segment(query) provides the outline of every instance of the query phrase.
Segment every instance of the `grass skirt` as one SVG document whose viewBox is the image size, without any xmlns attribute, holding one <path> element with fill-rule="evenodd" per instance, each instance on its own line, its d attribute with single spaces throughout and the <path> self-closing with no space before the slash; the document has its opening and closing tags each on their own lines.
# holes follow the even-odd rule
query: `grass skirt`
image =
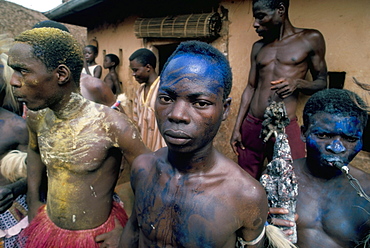
<svg viewBox="0 0 370 248">
<path fill-rule="evenodd" d="M 20 247 L 33 248 L 63 248 L 67 247 L 72 248 L 76 247 L 83 248 L 99 248 L 100 245 L 94 241 L 96 236 L 113 230 L 115 226 L 115 218 L 117 218 L 123 227 L 124 227 L 128 219 L 126 212 L 120 204 L 116 202 L 113 202 L 113 207 L 110 215 L 105 223 L 100 226 L 93 229 L 83 230 L 71 230 L 63 229 L 55 225 L 48 217 L 45 209 L 45 205 L 39 208 L 37 216 L 32 221 L 28 227 L 20 234 L 19 245 Z"/>
</svg>

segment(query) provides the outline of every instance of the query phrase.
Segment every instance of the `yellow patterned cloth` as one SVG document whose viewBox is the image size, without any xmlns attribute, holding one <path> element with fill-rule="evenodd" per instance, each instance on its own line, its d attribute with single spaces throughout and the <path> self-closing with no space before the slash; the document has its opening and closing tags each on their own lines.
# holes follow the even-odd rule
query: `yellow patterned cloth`
<svg viewBox="0 0 370 248">
<path fill-rule="evenodd" d="M 153 151 L 155 151 L 161 148 L 166 146 L 165 142 L 159 131 L 156 120 L 154 108 L 158 90 L 160 78 L 159 76 L 153 83 L 150 88 L 148 92 L 146 99 L 144 97 L 145 83 L 141 84 L 137 92 L 133 107 L 133 119 L 137 125 L 143 140 L 144 144 Z"/>
</svg>

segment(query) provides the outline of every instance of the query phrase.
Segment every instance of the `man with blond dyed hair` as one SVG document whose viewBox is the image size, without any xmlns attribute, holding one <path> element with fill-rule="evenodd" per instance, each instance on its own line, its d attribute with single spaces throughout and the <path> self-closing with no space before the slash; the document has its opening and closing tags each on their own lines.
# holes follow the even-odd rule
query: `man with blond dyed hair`
<svg viewBox="0 0 370 248">
<path fill-rule="evenodd" d="M 14 87 L 14 94 L 18 101 L 24 102 L 29 110 L 27 121 L 29 132 L 28 158 L 27 162 L 28 190 L 27 201 L 29 208 L 30 226 L 22 232 L 28 247 L 100 247 L 95 240 L 96 236 L 113 230 L 116 225 L 116 218 L 123 227 L 128 217 L 122 207 L 113 198 L 114 188 L 118 179 L 122 154 L 130 164 L 138 155 L 148 151 L 135 127 L 125 115 L 106 106 L 89 101 L 79 94 L 79 80 L 83 64 L 81 47 L 69 33 L 53 28 L 38 28 L 23 32 L 15 39 L 15 43 L 9 52 L 9 64 L 14 71 L 10 84 Z M 39 192 L 45 171 L 47 172 L 47 201 L 45 206 L 40 201 Z"/>
</svg>

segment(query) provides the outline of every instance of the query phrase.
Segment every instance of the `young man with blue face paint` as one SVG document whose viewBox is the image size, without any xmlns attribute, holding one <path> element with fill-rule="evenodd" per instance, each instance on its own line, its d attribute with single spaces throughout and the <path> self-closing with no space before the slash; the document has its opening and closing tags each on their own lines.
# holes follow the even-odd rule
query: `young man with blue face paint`
<svg viewBox="0 0 370 248">
<path fill-rule="evenodd" d="M 370 193 L 370 175 L 354 167 L 349 164 L 362 148 L 362 137 L 367 120 L 366 104 L 355 94 L 347 90 L 331 89 L 321 91 L 313 95 L 306 104 L 303 115 L 304 125 L 302 129 L 302 138 L 307 148 L 307 157 L 294 161 L 294 169 L 298 180 L 299 188 L 297 203 L 297 212 L 299 216 L 297 223 L 298 240 L 297 245 L 302 248 L 321 247 L 329 248 L 346 247 L 364 247 L 363 242 L 370 233 L 370 202 L 359 196 L 348 180 L 345 173 L 338 167 L 347 166 L 351 175 L 358 180 L 366 195 Z M 277 219 L 272 219 L 274 224 L 286 226 L 293 223 Z M 284 213 L 279 209 L 269 209 L 273 213 Z"/>
<path fill-rule="evenodd" d="M 238 165 L 217 151 L 213 145 L 213 140 L 222 122 L 227 117 L 231 101 L 228 97 L 232 81 L 231 71 L 228 61 L 219 51 L 206 43 L 191 41 L 181 43 L 169 59 L 162 73 L 155 109 L 159 128 L 168 146 L 153 153 L 140 156 L 134 162 L 131 174 L 131 182 L 135 197 L 133 212 L 121 238 L 120 247 L 225 247 L 234 247 L 238 239 L 248 241 L 239 247 L 263 247 L 265 240 L 265 223 L 267 216 L 267 199 L 263 187 Z"/>
</svg>

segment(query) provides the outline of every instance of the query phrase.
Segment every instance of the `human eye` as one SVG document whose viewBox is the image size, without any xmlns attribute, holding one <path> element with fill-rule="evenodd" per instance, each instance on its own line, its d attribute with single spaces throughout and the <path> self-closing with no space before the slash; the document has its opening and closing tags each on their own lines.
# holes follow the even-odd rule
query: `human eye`
<svg viewBox="0 0 370 248">
<path fill-rule="evenodd" d="M 354 136 L 346 136 L 344 137 L 346 141 L 347 140 L 349 142 L 353 143 L 358 141 L 360 139 L 358 137 Z"/>
<path fill-rule="evenodd" d="M 13 70 L 18 73 L 22 75 L 24 75 L 29 71 L 27 69 L 19 67 L 12 67 Z"/>
<path fill-rule="evenodd" d="M 255 19 L 260 20 L 261 20 L 267 15 L 260 13 L 259 13 L 255 15 Z"/>
<path fill-rule="evenodd" d="M 316 137 L 318 137 L 320 139 L 328 139 L 332 137 L 333 136 L 327 133 L 316 133 Z"/>
<path fill-rule="evenodd" d="M 167 95 L 160 95 L 158 96 L 160 103 L 168 104 L 166 103 L 171 103 L 173 101 L 172 98 Z"/>
<path fill-rule="evenodd" d="M 206 108 L 211 105 L 212 105 L 210 102 L 202 100 L 203 101 L 197 101 L 193 103 L 194 106 L 198 108 Z"/>
</svg>

